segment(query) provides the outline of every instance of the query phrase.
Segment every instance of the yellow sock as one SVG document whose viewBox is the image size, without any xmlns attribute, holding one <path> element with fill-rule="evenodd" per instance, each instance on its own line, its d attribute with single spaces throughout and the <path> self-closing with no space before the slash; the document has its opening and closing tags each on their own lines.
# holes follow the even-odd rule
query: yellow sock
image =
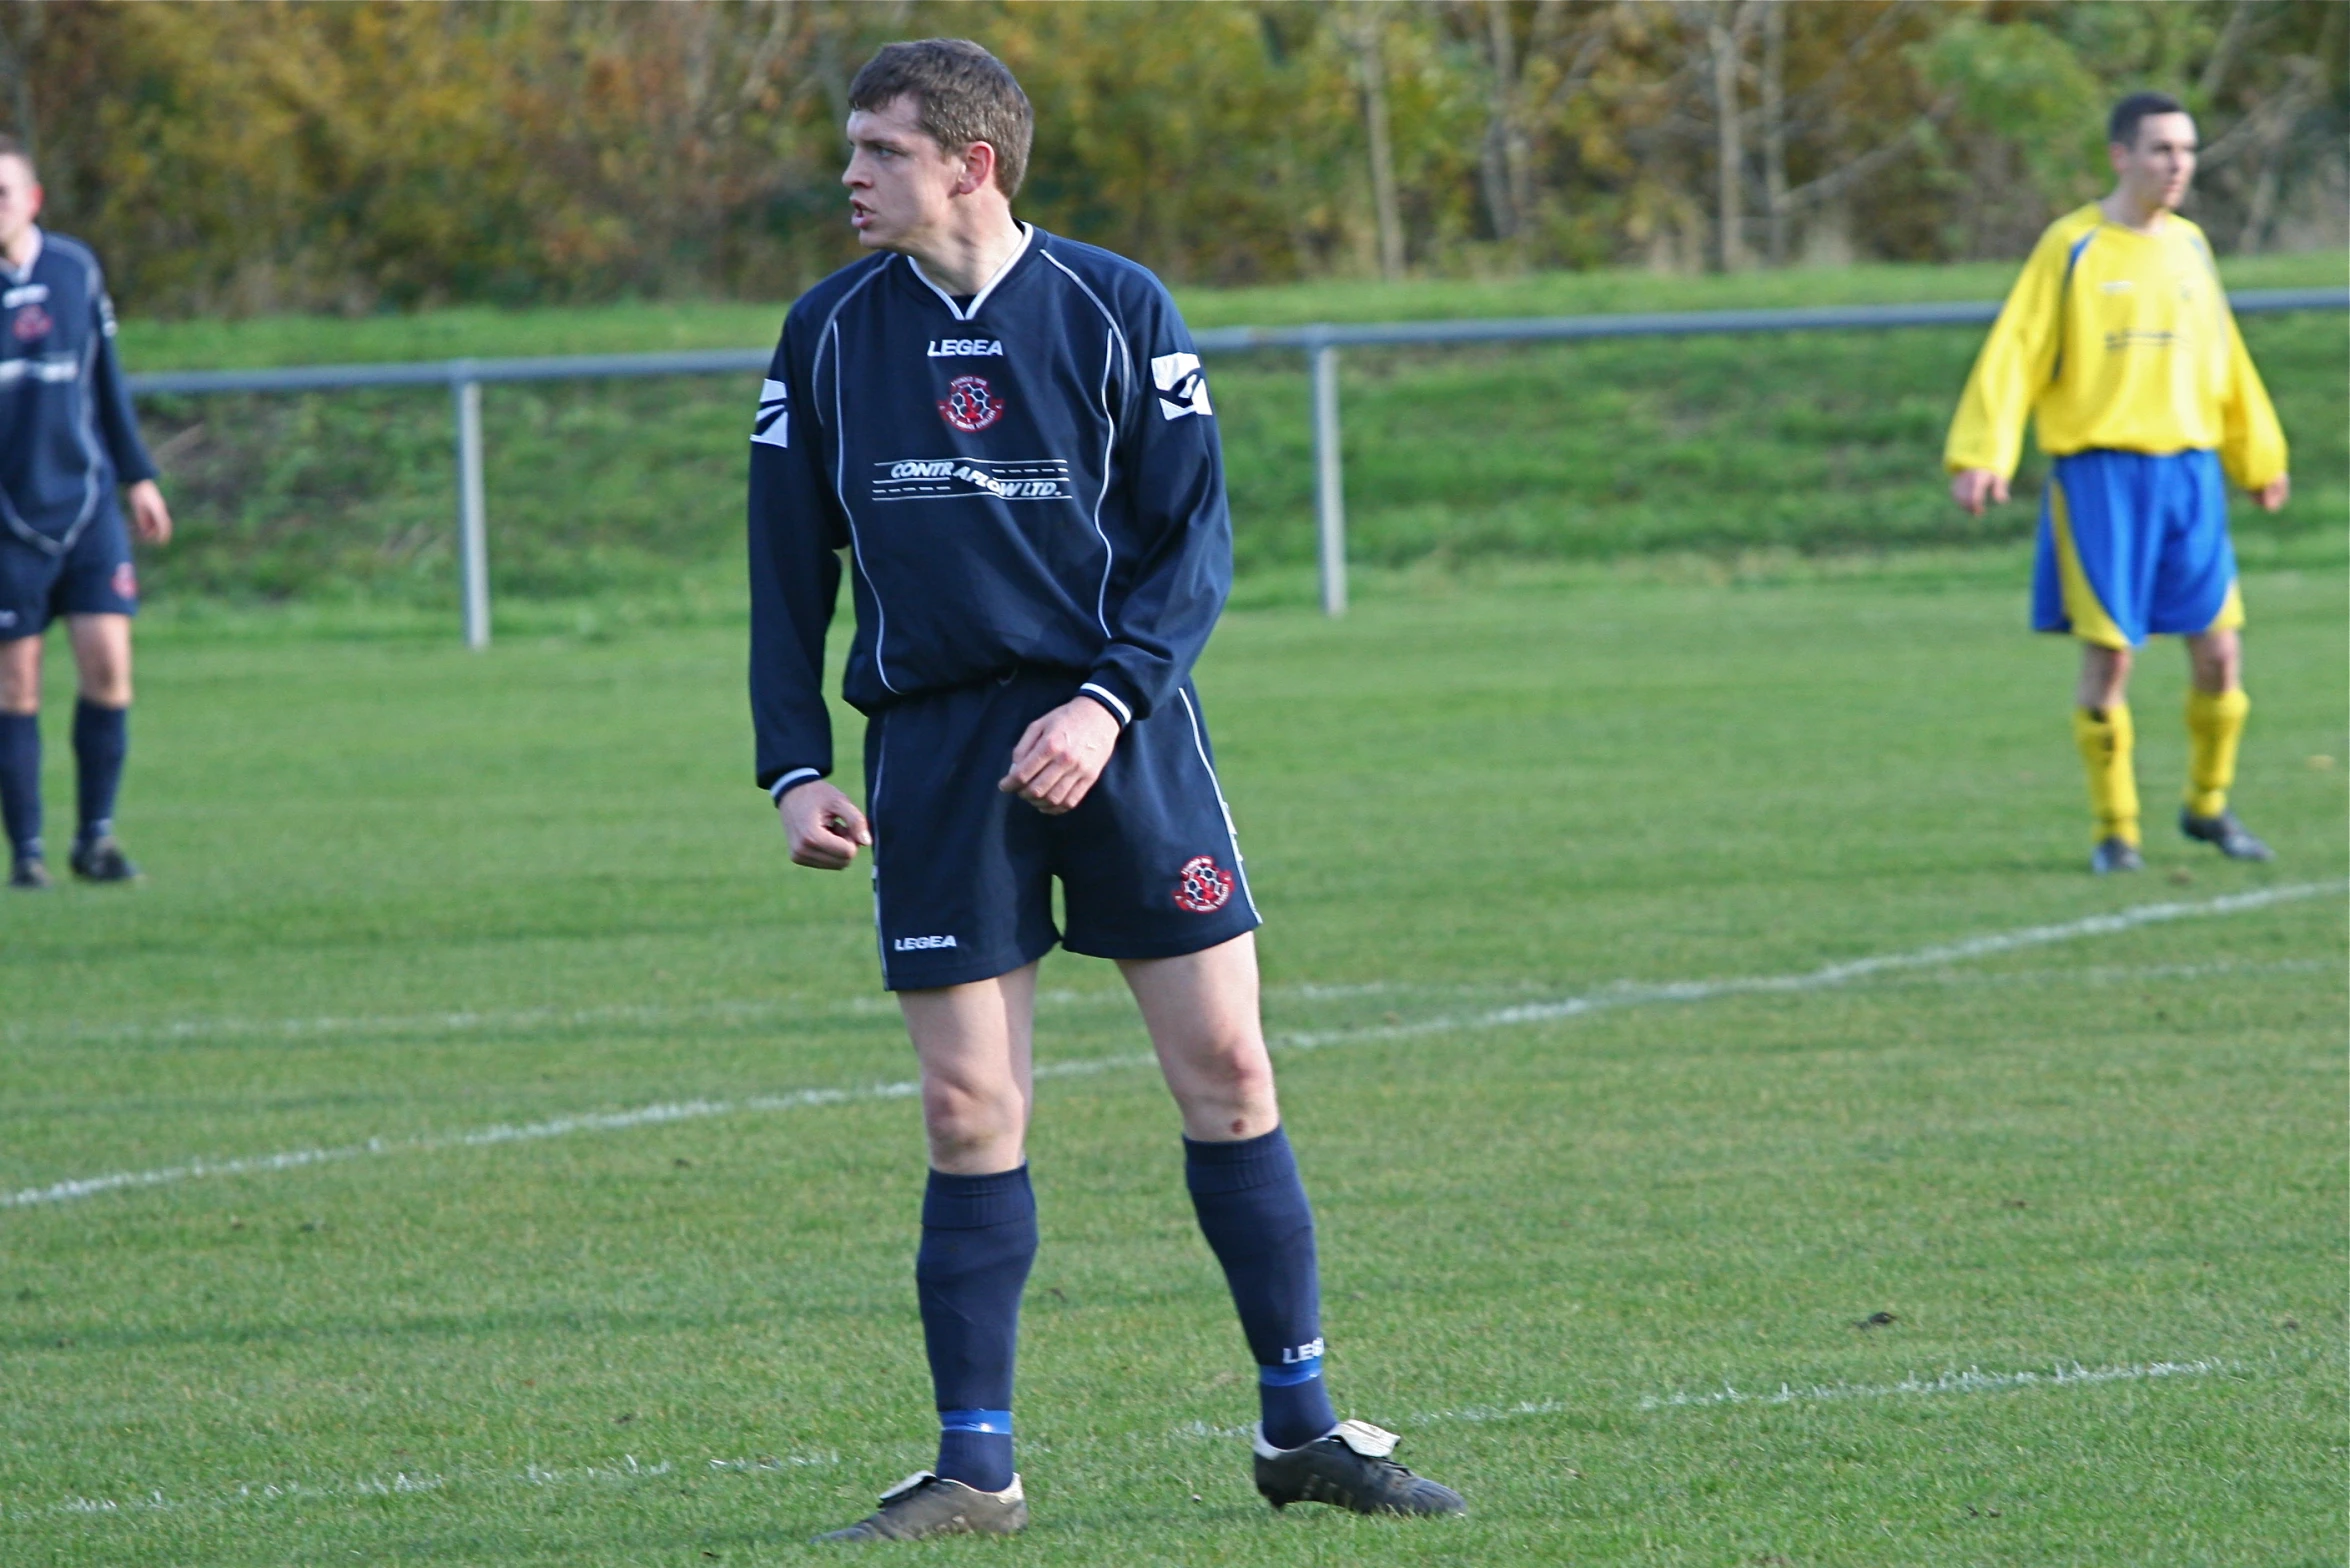
<svg viewBox="0 0 2350 1568">
<path fill-rule="evenodd" d="M 2226 809 L 2228 791 L 2234 779 L 2239 744 L 2249 710 L 2248 696 L 2241 689 L 2215 694 L 2190 690 L 2186 704 L 2186 720 L 2190 738 L 2189 770 L 2185 799 L 2189 811 L 2197 816 L 2216 817 Z"/>
<path fill-rule="evenodd" d="M 2086 768 L 2090 798 L 2097 825 L 2097 841 L 2116 837 L 2134 846 L 2140 843 L 2140 809 L 2133 768 L 2134 726 L 2128 706 L 2118 705 L 2103 710 L 2077 709 L 2073 716 L 2074 737 Z"/>
</svg>

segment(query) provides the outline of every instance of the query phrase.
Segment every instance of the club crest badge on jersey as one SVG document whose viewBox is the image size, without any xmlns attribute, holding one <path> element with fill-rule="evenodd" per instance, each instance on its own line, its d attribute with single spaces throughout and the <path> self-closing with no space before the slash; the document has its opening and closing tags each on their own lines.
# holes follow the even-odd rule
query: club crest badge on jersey
<svg viewBox="0 0 2350 1568">
<path fill-rule="evenodd" d="M 940 415 L 950 427 L 965 433 L 977 433 L 990 427 L 1002 417 L 1005 406 L 984 378 L 973 375 L 956 377 L 949 384 L 946 397 L 937 404 Z"/>
<path fill-rule="evenodd" d="M 1180 870 L 1178 883 L 1174 892 L 1174 901 L 1179 908 L 1191 913 L 1209 913 L 1221 908 L 1230 900 L 1236 884 L 1232 873 L 1220 867 L 1210 856 L 1193 857 Z"/>
<path fill-rule="evenodd" d="M 29 342 L 48 336 L 53 327 L 53 320 L 45 310 L 35 303 L 17 311 L 12 324 L 13 335 L 19 340 Z"/>
</svg>

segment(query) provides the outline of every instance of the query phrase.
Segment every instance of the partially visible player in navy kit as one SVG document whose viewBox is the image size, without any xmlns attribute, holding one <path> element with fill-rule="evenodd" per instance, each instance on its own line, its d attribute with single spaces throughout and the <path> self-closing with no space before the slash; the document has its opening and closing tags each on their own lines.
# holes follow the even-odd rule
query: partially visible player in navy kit
<svg viewBox="0 0 2350 1568">
<path fill-rule="evenodd" d="M 43 635 L 53 617 L 64 616 L 80 682 L 72 735 L 78 771 L 79 826 L 69 863 L 83 880 L 124 883 L 139 875 L 112 835 L 114 804 L 127 752 L 127 719 L 131 696 L 131 618 L 137 607 L 137 582 L 116 488 L 122 484 L 140 537 L 167 543 L 172 523 L 139 431 L 114 346 L 115 320 L 98 262 L 86 246 L 36 225 L 43 197 L 31 160 L 17 142 L 0 136 L 0 414 L 0 811 L 10 843 L 12 888 L 37 890 L 52 885 L 44 857 L 39 720 Z"/>
<path fill-rule="evenodd" d="M 919 1058 L 931 1168 L 915 1275 L 942 1434 L 937 1465 L 890 1490 L 875 1515 L 823 1539 L 871 1540 L 1019 1530 L 1028 1512 L 1012 1460 L 1011 1401 L 1018 1306 L 1038 1240 L 1025 1154 L 1037 963 L 1055 942 L 1119 963 L 1182 1113 L 1189 1189 L 1261 1372 L 1255 1484 L 1275 1507 L 1310 1499 L 1366 1512 L 1458 1513 L 1460 1497 L 1392 1462 L 1393 1434 L 1337 1417 L 1324 1387 L 1312 1214 L 1281 1124 L 1258 1013 L 1253 904 L 1189 676 L 1230 587 L 1230 532 L 1211 403 L 1190 336 L 1162 285 L 1134 263 L 1013 221 L 1031 137 L 1030 105 L 1006 67 L 974 43 L 934 39 L 886 46 L 851 84 L 851 221 L 872 256 L 831 276 L 793 306 L 761 397 L 751 452 L 752 695 L 760 782 L 776 799 L 795 863 L 838 871 L 871 846 L 885 986 L 897 992 Z M 820 677 L 842 566 L 846 553 L 856 616 L 844 696 L 865 714 L 867 813 L 828 780 L 834 760 Z M 1054 879 L 1065 897 L 1066 933 L 1052 919 Z"/>
</svg>

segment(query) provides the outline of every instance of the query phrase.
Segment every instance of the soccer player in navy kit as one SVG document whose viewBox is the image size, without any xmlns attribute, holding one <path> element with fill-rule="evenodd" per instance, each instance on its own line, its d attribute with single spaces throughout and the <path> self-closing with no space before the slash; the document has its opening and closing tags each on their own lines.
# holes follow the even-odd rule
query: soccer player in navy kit
<svg viewBox="0 0 2350 1568">
<path fill-rule="evenodd" d="M 1337 1417 L 1324 1387 L 1312 1214 L 1281 1124 L 1258 1014 L 1253 905 L 1189 675 L 1230 586 L 1230 535 L 1212 407 L 1189 334 L 1161 284 L 1133 262 L 1017 224 L 1010 213 L 1030 146 L 1032 111 L 1009 71 L 975 43 L 934 40 L 888 45 L 850 87 L 850 216 L 868 256 L 808 291 L 791 310 L 753 424 L 750 479 L 751 683 L 760 783 L 775 797 L 795 863 L 838 871 L 871 847 L 885 986 L 897 992 L 920 1063 L 930 1166 L 915 1277 L 941 1428 L 937 1465 L 890 1490 L 877 1513 L 824 1539 L 858 1541 L 1021 1529 L 1028 1513 L 1012 1460 L 1011 1400 L 1018 1305 L 1038 1240 L 1025 1156 L 1037 963 L 1055 941 L 1120 964 L 1181 1112 L 1189 1189 L 1261 1372 L 1255 1484 L 1275 1507 L 1312 1499 L 1364 1512 L 1458 1513 L 1459 1496 L 1393 1463 L 1394 1435 Z M 857 618 L 843 694 L 865 714 L 866 812 L 827 779 L 834 762 L 820 677 L 845 553 Z M 1064 890 L 1067 932 L 1052 921 L 1053 880 Z"/>
<path fill-rule="evenodd" d="M 114 347 L 115 319 L 97 261 L 85 245 L 37 227 L 42 195 L 31 161 L 18 143 L 0 137 L 0 367 L 0 808 L 11 848 L 10 887 L 37 890 L 51 885 L 44 854 L 39 721 L 43 635 L 54 616 L 65 617 L 80 681 L 72 734 L 78 773 L 79 826 L 69 863 L 77 876 L 95 882 L 125 882 L 138 875 L 111 833 L 114 804 L 127 751 L 132 616 L 137 608 L 136 574 L 115 487 L 122 484 L 140 537 L 167 543 L 172 523 L 139 432 Z"/>
</svg>

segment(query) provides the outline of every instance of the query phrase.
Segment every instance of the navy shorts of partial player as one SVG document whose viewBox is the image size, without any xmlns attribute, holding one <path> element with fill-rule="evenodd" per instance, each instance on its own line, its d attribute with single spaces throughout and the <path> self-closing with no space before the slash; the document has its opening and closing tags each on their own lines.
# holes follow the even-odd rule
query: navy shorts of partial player
<svg viewBox="0 0 2350 1568">
<path fill-rule="evenodd" d="M 2216 453 L 2201 450 L 2159 454 L 2093 449 L 2056 458 L 2043 496 L 2033 594 L 2034 629 L 2071 634 L 2085 642 L 2116 649 L 2138 646 L 2151 635 L 2192 636 L 2242 626 L 2244 614 L 2228 527 L 2224 476 Z"/>
<path fill-rule="evenodd" d="M 1126 728 L 1097 782 L 1074 810 L 1051 816 L 997 787 L 1028 724 L 1077 695 L 1083 672 L 1024 668 L 992 680 L 927 694 L 880 710 L 866 726 L 865 765 L 875 842 L 874 882 L 884 984 L 898 990 L 948 986 L 1004 974 L 1035 961 L 1058 942 L 1075 952 L 1110 959 L 1154 959 L 1200 951 L 1248 932 L 1259 924 L 1195 695 L 1187 681 L 1162 708 Z M 1066 930 L 1054 920 L 1053 885 L 1059 882 Z"/>
<path fill-rule="evenodd" d="M 70 540 L 35 542 L 0 532 L 0 641 L 40 635 L 55 618 L 86 614 L 135 615 L 139 601 L 128 531 L 118 509 L 109 500 Z"/>
</svg>

